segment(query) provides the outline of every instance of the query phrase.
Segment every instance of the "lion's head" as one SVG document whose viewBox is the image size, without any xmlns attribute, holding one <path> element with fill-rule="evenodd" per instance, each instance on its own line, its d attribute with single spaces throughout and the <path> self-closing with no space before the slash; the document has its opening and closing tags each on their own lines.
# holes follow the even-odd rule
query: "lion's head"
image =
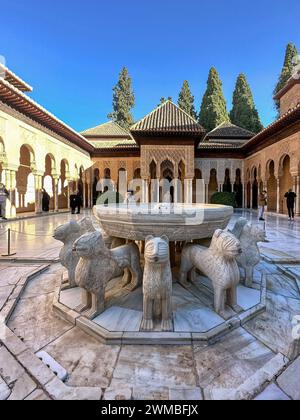
<svg viewBox="0 0 300 420">
<path fill-rule="evenodd" d="M 267 237 L 265 229 L 257 225 L 253 225 L 249 224 L 244 227 L 243 234 L 246 239 L 249 239 L 249 241 L 253 241 L 253 239 L 256 243 L 263 242 L 267 242 Z"/>
<path fill-rule="evenodd" d="M 76 235 L 80 235 L 81 231 L 81 227 L 80 226 L 76 221 L 73 220 L 63 225 L 59 226 L 55 229 L 53 237 L 57 240 L 61 242 L 65 243 L 69 240 L 67 239 Z"/>
<path fill-rule="evenodd" d="M 95 232 L 85 234 L 75 241 L 73 245 L 73 251 L 77 253 L 81 257 L 88 258 L 92 258 L 96 256 L 102 256 L 109 255 L 109 251 L 105 245 L 102 235 L 100 231 L 93 231 Z"/>
<path fill-rule="evenodd" d="M 167 236 L 164 235 L 161 237 L 148 236 L 146 239 L 144 256 L 146 261 L 157 264 L 165 263 L 169 261 L 169 240 Z"/>
<path fill-rule="evenodd" d="M 222 230 L 218 229 L 214 234 L 211 244 L 210 249 L 217 251 L 221 255 L 228 258 L 234 258 L 241 254 L 242 250 L 240 242 L 234 235 L 227 231 Z"/>
<path fill-rule="evenodd" d="M 53 236 L 55 239 L 64 243 L 68 242 L 68 238 L 73 239 L 77 237 L 79 237 L 85 233 L 90 232 L 94 232 L 95 230 L 91 218 L 82 218 L 79 222 L 72 220 L 69 222 L 56 228 Z"/>
</svg>

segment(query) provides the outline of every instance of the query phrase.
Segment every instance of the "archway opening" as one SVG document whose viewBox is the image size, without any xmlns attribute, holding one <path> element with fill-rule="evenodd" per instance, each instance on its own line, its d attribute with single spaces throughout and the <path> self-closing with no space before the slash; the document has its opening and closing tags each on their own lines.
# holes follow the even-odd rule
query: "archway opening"
<svg viewBox="0 0 300 420">
<path fill-rule="evenodd" d="M 225 171 L 225 175 L 223 187 L 223 191 L 231 193 L 232 191 L 231 181 L 230 174 L 230 170 L 227 168 Z"/>
<path fill-rule="evenodd" d="M 165 201 L 167 195 L 170 194 L 171 198 L 171 202 L 174 202 L 174 187 L 175 186 L 171 185 L 174 179 L 174 164 L 169 160 L 165 160 L 161 165 L 161 174 L 162 178 L 160 184 L 160 200 L 158 201 L 162 202 Z"/>
<path fill-rule="evenodd" d="M 218 187 L 217 170 L 215 169 L 211 169 L 210 174 L 210 179 L 208 187 L 208 201 L 210 204 L 212 196 L 217 192 L 218 192 Z"/>
<path fill-rule="evenodd" d="M 253 170 L 252 189 L 252 207 L 253 209 L 257 209 L 258 207 L 258 195 L 259 191 L 258 174 L 256 166 Z"/>
<path fill-rule="evenodd" d="M 280 175 L 279 179 L 280 183 L 280 212 L 286 214 L 288 213 L 287 207 L 285 204 L 285 193 L 289 191 L 289 189 L 293 189 L 293 180 L 292 176 L 290 172 L 290 159 L 289 155 L 287 155 L 281 160 L 280 171 Z"/>
<path fill-rule="evenodd" d="M 32 172 L 32 168 L 34 163 L 34 155 L 33 151 L 31 147 L 27 145 L 22 145 L 20 149 L 19 166 L 16 177 L 16 208 L 18 213 L 23 212 L 35 212 L 35 183 L 34 176 Z"/>
<path fill-rule="evenodd" d="M 93 172 L 93 205 L 96 205 L 97 199 L 99 194 L 103 192 L 102 189 L 102 184 L 100 181 L 100 170 L 97 168 L 95 168 Z"/>
<path fill-rule="evenodd" d="M 268 211 L 275 212 L 276 212 L 277 208 L 277 181 L 275 175 L 275 164 L 273 160 L 268 164 L 267 169 L 267 183 L 268 203 Z"/>
<path fill-rule="evenodd" d="M 199 179 L 200 180 L 202 180 L 202 173 L 200 169 L 196 168 L 195 171 L 195 175 L 193 181 L 193 203 L 200 203 L 205 201 L 205 196 L 203 200 L 203 196 L 202 191 L 200 191 Z"/>
<path fill-rule="evenodd" d="M 241 171 L 242 170 L 238 169 L 236 170 L 236 174 L 234 186 L 234 191 L 236 195 L 236 201 L 237 205 L 239 208 L 243 207 L 243 187 Z"/>
<path fill-rule="evenodd" d="M 53 174 L 55 171 L 55 161 L 53 156 L 49 154 L 47 154 L 45 160 L 45 171 L 43 181 L 43 187 L 49 195 L 50 197 L 50 201 L 49 208 L 50 210 L 54 210 L 54 183 Z"/>
<path fill-rule="evenodd" d="M 69 171 L 69 165 L 67 161 L 66 160 L 62 160 L 60 166 L 60 175 L 59 196 L 59 208 L 64 209 L 68 208 L 69 205 L 68 200 L 68 182 L 67 178 Z"/>
</svg>

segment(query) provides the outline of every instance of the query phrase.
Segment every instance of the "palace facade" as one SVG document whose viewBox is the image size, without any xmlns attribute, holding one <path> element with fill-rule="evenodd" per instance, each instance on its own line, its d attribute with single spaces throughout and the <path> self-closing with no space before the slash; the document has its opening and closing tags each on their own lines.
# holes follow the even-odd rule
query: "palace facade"
<svg viewBox="0 0 300 420">
<path fill-rule="evenodd" d="M 82 191 L 85 207 L 91 207 L 103 185 L 103 180 L 108 180 L 114 189 L 119 189 L 121 178 L 124 189 L 130 188 L 140 192 L 141 200 L 146 203 L 150 200 L 161 201 L 161 181 L 167 178 L 172 184 L 173 201 L 194 202 L 198 201 L 196 184 L 200 179 L 203 186 L 203 200 L 209 203 L 212 195 L 217 191 L 236 191 L 239 207 L 257 208 L 259 191 L 266 188 L 268 192 L 268 212 L 286 213 L 284 195 L 291 187 L 297 194 L 296 213 L 300 215 L 300 78 L 293 77 L 277 95 L 281 105 L 281 115 L 276 121 L 257 135 L 234 125 L 225 123 L 208 133 L 192 118 L 171 101 L 167 101 L 135 124 L 127 131 L 112 121 L 79 133 L 69 127 L 30 98 L 31 87 L 6 67 L 0 66 L 0 91 L 0 178 L 10 193 L 7 217 L 14 217 L 17 213 L 32 212 L 41 213 L 41 189 L 45 188 L 51 197 L 51 210 L 56 211 L 67 208 L 70 192 L 78 189 Z"/>
</svg>

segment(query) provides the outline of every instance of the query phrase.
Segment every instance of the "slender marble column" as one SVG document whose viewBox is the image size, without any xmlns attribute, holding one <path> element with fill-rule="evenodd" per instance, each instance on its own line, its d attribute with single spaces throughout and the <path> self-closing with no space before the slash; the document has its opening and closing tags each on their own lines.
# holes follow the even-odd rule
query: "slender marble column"
<svg viewBox="0 0 300 420">
<path fill-rule="evenodd" d="M 245 183 L 243 183 L 243 208 L 246 208 L 247 202 L 246 204 L 247 200 L 247 184 Z"/>
<path fill-rule="evenodd" d="M 149 201 L 149 188 L 148 181 L 147 179 L 143 179 L 142 182 L 142 199 L 143 203 L 148 203 Z"/>
<path fill-rule="evenodd" d="M 42 191 L 41 193 L 42 187 L 42 175 L 38 174 L 36 174 L 34 175 L 35 185 L 35 213 L 38 214 L 42 213 Z"/>
<path fill-rule="evenodd" d="M 192 203 L 193 199 L 193 179 L 185 179 L 185 203 Z"/>
<path fill-rule="evenodd" d="M 300 177 L 299 175 L 295 177 L 296 179 L 296 186 L 295 191 L 297 196 L 296 199 L 296 215 L 299 216 L 300 216 Z"/>
<path fill-rule="evenodd" d="M 53 179 L 53 186 L 54 202 L 54 212 L 58 212 L 59 209 L 58 204 L 58 178 L 56 177 L 54 178 Z"/>
<path fill-rule="evenodd" d="M 280 181 L 281 180 L 277 179 L 277 213 L 280 213 Z"/>
</svg>

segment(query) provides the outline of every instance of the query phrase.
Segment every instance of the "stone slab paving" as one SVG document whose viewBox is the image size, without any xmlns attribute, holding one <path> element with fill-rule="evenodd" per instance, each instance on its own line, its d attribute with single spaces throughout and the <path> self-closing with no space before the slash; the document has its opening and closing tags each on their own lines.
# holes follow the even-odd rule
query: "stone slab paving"
<svg viewBox="0 0 300 420">
<path fill-rule="evenodd" d="M 71 386 L 99 386 L 104 388 L 109 386 L 121 346 L 107 346 L 89 336 L 78 328 L 74 328 L 64 334 L 59 338 L 46 346 L 44 350 L 48 353 L 67 370 L 68 374 L 67 384 Z"/>
<path fill-rule="evenodd" d="M 297 358 L 288 368 L 277 380 L 277 382 L 281 389 L 290 397 L 294 400 L 300 400 L 300 357 Z"/>
<path fill-rule="evenodd" d="M 193 348 L 190 346 L 151 346 L 147 345 L 137 346 L 129 346 L 123 345 L 117 363 L 114 370 L 111 386 L 115 388 L 127 386 L 134 387 L 144 386 L 153 387 L 192 388 L 197 386 L 197 379 L 194 365 Z"/>
<path fill-rule="evenodd" d="M 47 272 L 40 277 L 38 282 L 34 280 L 30 282 L 22 296 L 20 302 L 9 321 L 8 326 L 17 336 L 21 338 L 24 343 L 35 351 L 41 350 L 44 346 L 72 328 L 70 324 L 56 317 L 53 313 L 52 306 L 56 288 L 59 283 L 60 275 L 62 269 L 60 265 L 55 265 L 56 272 Z"/>
<path fill-rule="evenodd" d="M 274 383 L 270 385 L 264 390 L 264 391 L 255 398 L 255 400 L 270 401 L 286 401 L 291 399 Z"/>
<path fill-rule="evenodd" d="M 0 401 L 6 400 L 10 395 L 11 394 L 11 390 L 10 389 L 4 380 L 0 377 Z"/>
<path fill-rule="evenodd" d="M 243 328 L 239 328 L 231 333 L 215 344 L 210 346 L 206 345 L 196 345 L 194 351 L 196 364 L 196 368 L 199 378 L 199 384 L 203 389 L 220 388 L 238 388 L 245 380 L 251 376 L 273 358 L 276 355 L 268 348 L 250 334 L 246 332 Z"/>
<path fill-rule="evenodd" d="M 292 324 L 294 317 L 300 314 L 300 300 L 292 298 L 288 298 L 268 291 L 267 300 L 267 311 L 251 320 L 243 326 L 245 329 L 275 352 L 280 352 L 288 357 L 293 338 L 292 335 L 293 324 Z"/>
</svg>

